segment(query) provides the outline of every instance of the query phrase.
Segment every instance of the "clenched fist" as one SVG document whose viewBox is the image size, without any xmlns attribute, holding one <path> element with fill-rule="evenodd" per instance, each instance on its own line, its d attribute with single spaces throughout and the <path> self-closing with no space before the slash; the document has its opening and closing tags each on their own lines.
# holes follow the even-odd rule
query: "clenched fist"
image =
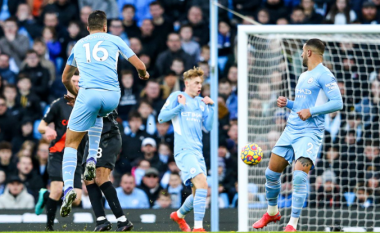
<svg viewBox="0 0 380 233">
<path fill-rule="evenodd" d="M 278 96 L 277 102 L 277 106 L 281 108 L 286 107 L 287 102 L 287 98 L 282 96 L 280 96 L 279 98 Z"/>
<path fill-rule="evenodd" d="M 202 100 L 206 105 L 211 104 L 211 105 L 214 104 L 214 101 L 210 98 L 207 96 L 202 99 Z"/>
<path fill-rule="evenodd" d="M 178 102 L 181 104 L 185 105 L 186 103 L 186 97 L 183 95 L 178 95 Z"/>
</svg>

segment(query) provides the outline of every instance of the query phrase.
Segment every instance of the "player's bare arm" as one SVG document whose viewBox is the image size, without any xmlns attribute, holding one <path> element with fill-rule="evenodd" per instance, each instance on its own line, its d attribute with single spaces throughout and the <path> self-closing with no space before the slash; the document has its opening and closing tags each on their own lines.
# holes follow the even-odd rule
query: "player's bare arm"
<svg viewBox="0 0 380 233">
<path fill-rule="evenodd" d="M 77 68 L 77 67 L 72 66 L 68 65 L 66 65 L 62 75 L 62 82 L 68 91 L 75 96 L 79 95 L 78 94 L 78 92 L 76 88 L 71 81 L 71 79 L 75 72 Z"/>
<path fill-rule="evenodd" d="M 214 103 L 214 101 L 209 97 L 207 96 L 203 98 L 202 100 L 206 105 L 210 105 L 208 104 L 213 105 Z"/>
<path fill-rule="evenodd" d="M 136 68 L 140 79 L 144 80 L 148 80 L 150 76 L 146 69 L 146 67 L 144 63 L 135 55 L 134 55 L 127 60 Z"/>
<path fill-rule="evenodd" d="M 55 130 L 48 126 L 48 124 L 43 120 L 42 119 L 38 127 L 38 131 L 42 134 L 46 134 L 45 135 L 48 140 L 52 140 L 56 139 L 57 135 L 57 132 Z"/>
</svg>

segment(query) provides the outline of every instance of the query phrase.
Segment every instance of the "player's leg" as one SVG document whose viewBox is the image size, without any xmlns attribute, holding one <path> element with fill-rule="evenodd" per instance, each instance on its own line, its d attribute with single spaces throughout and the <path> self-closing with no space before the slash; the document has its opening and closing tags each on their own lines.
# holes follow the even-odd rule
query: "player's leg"
<svg viewBox="0 0 380 233">
<path fill-rule="evenodd" d="M 194 214 L 194 230 L 192 231 L 204 231 L 203 226 L 203 220 L 205 213 L 206 202 L 207 194 L 207 187 L 208 189 L 207 179 L 204 173 L 199 173 L 199 174 L 195 176 L 192 180 L 192 182 L 195 188 L 195 192 L 193 204 Z"/>
<path fill-rule="evenodd" d="M 117 224 L 118 228 L 117 231 L 129 231 L 133 229 L 133 225 L 126 217 L 123 211 L 118 198 L 116 190 L 111 182 L 109 178 L 110 177 L 111 169 L 109 168 L 102 167 L 98 167 L 96 170 L 96 177 L 95 181 L 97 185 L 103 193 L 106 199 L 109 204 L 111 209 L 117 220 Z"/>
<path fill-rule="evenodd" d="M 311 169 L 315 163 L 320 146 L 322 142 L 322 137 L 319 132 L 315 132 L 311 131 L 301 137 L 295 141 L 293 146 L 295 151 L 296 162 L 295 166 L 295 170 L 293 173 L 293 184 L 292 203 L 292 207 L 291 218 L 285 230 L 287 232 L 296 231 L 297 226 L 300 215 L 305 202 L 309 192 L 308 187 L 308 174 Z"/>
<path fill-rule="evenodd" d="M 266 192 L 266 198 L 268 202 L 268 207 L 267 211 L 260 220 L 254 223 L 252 227 L 256 229 L 260 229 L 266 226 L 271 222 L 276 222 L 280 220 L 281 216 L 279 212 L 277 203 L 278 199 L 281 189 L 281 175 L 284 170 L 293 160 L 294 152 L 290 145 L 291 143 L 291 136 L 287 129 L 285 130 L 276 144 L 272 151 L 271 157 L 267 168 L 265 172 L 266 182 L 265 186 Z"/>
<path fill-rule="evenodd" d="M 47 230 L 53 230 L 54 222 L 58 206 L 60 203 L 60 199 L 62 195 L 63 186 L 63 182 L 61 181 L 52 181 L 50 184 L 50 193 L 48 192 L 45 193 L 45 196 L 47 196 L 46 204 L 47 224 L 46 226 Z"/>
<path fill-rule="evenodd" d="M 192 187 L 192 192 L 186 199 L 180 208 L 176 211 L 171 213 L 170 218 L 178 224 L 181 231 L 185 232 L 189 232 L 192 230 L 191 229 L 184 219 L 187 214 L 192 210 L 193 210 L 193 204 L 195 192 L 195 187 Z"/>
<path fill-rule="evenodd" d="M 87 130 L 91 128 L 95 124 L 96 118 L 101 107 L 101 96 L 92 90 L 80 89 L 72 113 L 71 113 L 66 134 L 66 139 L 62 169 L 64 184 L 64 197 L 60 212 L 62 217 L 66 217 L 70 213 L 72 204 L 76 197 L 75 191 L 73 190 L 74 174 L 77 167 L 77 150 Z"/>
<path fill-rule="evenodd" d="M 89 145 L 89 154 L 86 163 L 84 177 L 85 180 L 92 180 L 95 178 L 96 174 L 96 157 L 98 152 L 99 144 L 101 138 L 101 134 L 103 129 L 103 121 L 102 117 L 97 117 L 95 123 L 95 125 L 91 127 L 88 131 Z"/>
<path fill-rule="evenodd" d="M 103 126 L 103 121 L 102 117 L 106 116 L 111 112 L 118 106 L 120 97 L 120 92 L 110 91 L 101 91 L 89 90 L 89 95 L 97 95 L 100 100 L 100 107 L 98 111 L 97 117 L 95 122 L 89 130 L 89 153 L 86 164 L 84 176 L 85 180 L 91 180 L 95 178 L 96 174 L 95 169 L 96 171 L 96 157 L 98 150 L 102 132 Z"/>
</svg>

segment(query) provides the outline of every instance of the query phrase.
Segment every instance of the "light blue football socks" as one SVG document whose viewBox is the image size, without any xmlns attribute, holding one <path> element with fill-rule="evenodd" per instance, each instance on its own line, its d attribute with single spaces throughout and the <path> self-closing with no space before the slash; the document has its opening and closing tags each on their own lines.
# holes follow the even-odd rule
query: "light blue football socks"
<svg viewBox="0 0 380 233">
<path fill-rule="evenodd" d="M 281 190 L 281 181 L 280 176 L 281 178 L 281 173 L 275 172 L 267 168 L 265 172 L 266 182 L 265 186 L 266 192 L 266 198 L 268 202 L 268 211 L 267 211 L 270 216 L 275 216 L 278 212 L 278 197 Z"/>
<path fill-rule="evenodd" d="M 73 182 L 76 168 L 77 164 L 77 150 L 73 148 L 67 147 L 64 149 L 64 153 L 62 167 L 62 173 L 64 184 L 64 188 L 65 192 L 68 188 L 73 188 Z"/>
</svg>

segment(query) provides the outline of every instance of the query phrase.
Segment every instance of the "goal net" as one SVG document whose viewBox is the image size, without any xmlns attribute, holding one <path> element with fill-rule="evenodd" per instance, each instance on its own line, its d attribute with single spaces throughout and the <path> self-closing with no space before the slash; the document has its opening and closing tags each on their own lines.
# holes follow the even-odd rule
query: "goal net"
<svg viewBox="0 0 380 233">
<path fill-rule="evenodd" d="M 309 174 L 309 194 L 302 213 L 297 230 L 308 231 L 380 231 L 380 189 L 379 180 L 380 174 L 379 133 L 380 97 L 380 26 L 346 25 L 342 26 L 325 25 L 321 26 L 239 26 L 238 44 L 239 98 L 239 148 L 254 141 L 264 150 L 264 158 L 258 166 L 250 167 L 239 161 L 239 231 L 252 231 L 252 224 L 266 212 L 267 206 L 265 195 L 265 170 L 269 162 L 271 150 L 284 129 L 290 110 L 278 108 L 276 102 L 279 95 L 294 100 L 296 93 L 295 88 L 299 75 L 307 69 L 303 67 L 301 57 L 303 45 L 308 39 L 318 38 L 327 43 L 324 55 L 324 65 L 328 67 L 336 77 L 344 102 L 344 109 L 325 116 L 325 134 L 314 169 Z M 278 203 L 282 217 L 280 224 L 270 224 L 263 231 L 282 231 L 288 222 L 291 213 L 292 177 L 292 166 L 288 166 L 281 178 L 282 185 Z"/>
</svg>

